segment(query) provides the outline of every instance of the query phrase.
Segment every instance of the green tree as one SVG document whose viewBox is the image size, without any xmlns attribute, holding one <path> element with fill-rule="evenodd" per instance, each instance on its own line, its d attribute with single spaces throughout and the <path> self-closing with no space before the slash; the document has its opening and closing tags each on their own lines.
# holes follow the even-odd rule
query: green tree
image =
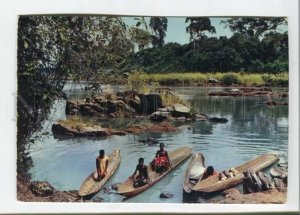
<svg viewBox="0 0 300 215">
<path fill-rule="evenodd" d="M 133 50 L 133 44 L 127 30 L 126 26 L 120 18 L 114 17 L 61 16 L 20 16 L 18 23 L 18 68 L 17 72 L 18 82 L 18 92 L 17 103 L 18 119 L 17 124 L 18 128 L 17 139 L 17 161 L 18 173 L 25 174 L 30 160 L 25 152 L 26 145 L 34 132 L 38 130 L 41 124 L 46 117 L 54 101 L 58 98 L 62 96 L 62 90 L 66 80 L 71 78 L 74 82 L 85 80 L 97 89 L 101 83 L 105 82 L 108 76 L 114 71 L 118 70 L 124 66 L 129 55 Z"/>
<path fill-rule="evenodd" d="M 165 39 L 168 23 L 168 19 L 165 17 L 151 17 L 150 20 L 150 24 L 149 24 L 153 32 L 152 39 L 152 43 L 153 47 L 157 48 L 158 47 L 162 47 L 164 43 L 164 37 Z"/>
<path fill-rule="evenodd" d="M 185 22 L 190 24 L 186 27 L 186 32 L 190 34 L 190 41 L 202 39 L 200 38 L 204 37 L 206 32 L 211 33 L 216 33 L 215 27 L 212 26 L 209 18 L 199 17 L 189 17 L 187 18 L 186 18 Z"/>
<path fill-rule="evenodd" d="M 246 35 L 252 37 L 250 36 L 255 36 L 257 37 L 262 36 L 265 34 L 276 30 L 279 25 L 286 25 L 287 23 L 287 19 L 283 17 L 263 17 L 265 18 L 257 17 L 246 17 L 240 18 L 234 17 L 236 18 L 230 18 L 221 22 L 227 24 L 232 32 L 238 32 Z"/>
</svg>

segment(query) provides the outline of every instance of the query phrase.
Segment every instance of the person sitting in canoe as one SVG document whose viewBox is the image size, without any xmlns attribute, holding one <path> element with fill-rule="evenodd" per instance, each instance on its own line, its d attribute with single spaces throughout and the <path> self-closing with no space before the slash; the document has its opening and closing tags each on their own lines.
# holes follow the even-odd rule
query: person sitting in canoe
<svg viewBox="0 0 300 215">
<path fill-rule="evenodd" d="M 143 186 L 148 183 L 148 171 L 147 167 L 144 163 L 144 158 L 139 158 L 138 163 L 135 170 L 133 174 L 130 178 L 134 179 L 133 180 L 133 186 L 136 188 Z M 134 177 L 136 174 L 138 170 L 139 174 L 135 177 Z"/>
<path fill-rule="evenodd" d="M 160 143 L 160 150 L 158 150 L 155 157 L 153 161 L 151 162 L 152 170 L 157 172 L 158 173 L 162 173 L 166 171 L 170 168 L 171 168 L 170 160 L 168 155 L 167 151 L 164 150 L 164 144 L 162 143 Z"/>
<path fill-rule="evenodd" d="M 96 167 L 97 173 L 96 177 L 94 174 L 94 178 L 99 181 L 104 178 L 107 174 L 107 170 L 108 164 L 109 159 L 108 156 L 105 156 L 105 152 L 104 150 L 100 150 L 99 152 L 99 156 L 96 159 Z"/>
<path fill-rule="evenodd" d="M 201 181 L 209 177 L 214 175 L 218 175 L 218 171 L 217 173 L 214 169 L 214 167 L 210 166 L 209 165 L 203 174 L 202 179 L 201 177 Z"/>
</svg>

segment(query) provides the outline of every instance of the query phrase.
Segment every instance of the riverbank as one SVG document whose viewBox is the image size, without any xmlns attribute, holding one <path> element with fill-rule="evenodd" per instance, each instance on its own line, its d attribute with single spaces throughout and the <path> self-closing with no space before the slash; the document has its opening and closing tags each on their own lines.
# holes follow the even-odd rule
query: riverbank
<svg viewBox="0 0 300 215">
<path fill-rule="evenodd" d="M 224 204 L 283 204 L 286 202 L 287 196 L 287 190 L 286 188 L 280 189 L 272 189 L 267 191 L 248 194 L 241 194 L 238 190 L 233 188 L 228 190 L 224 192 L 224 199 L 216 201 L 211 202 L 211 203 Z"/>
<path fill-rule="evenodd" d="M 164 86 L 200 86 L 204 87 L 221 86 L 229 86 L 238 87 L 236 86 L 245 87 L 263 87 L 267 86 L 269 87 L 273 86 L 288 87 L 288 73 L 269 74 L 253 73 L 237 72 L 223 73 L 215 72 L 217 73 L 185 72 L 183 73 L 157 73 L 151 74 L 143 73 L 141 79 L 149 83 L 158 83 Z"/>
<path fill-rule="evenodd" d="M 57 191 L 55 190 L 51 195 L 43 196 L 38 196 L 33 193 L 30 189 L 30 184 L 31 184 L 30 180 L 25 178 L 26 177 L 18 176 L 17 179 L 17 199 L 18 201 L 29 202 L 77 202 L 81 201 L 81 197 L 78 195 L 78 191 L 77 190 L 65 191 Z"/>
</svg>

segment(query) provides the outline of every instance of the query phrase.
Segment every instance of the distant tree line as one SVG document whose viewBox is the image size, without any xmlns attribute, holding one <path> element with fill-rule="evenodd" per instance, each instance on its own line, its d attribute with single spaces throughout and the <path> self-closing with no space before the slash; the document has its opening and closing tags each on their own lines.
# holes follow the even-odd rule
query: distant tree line
<svg viewBox="0 0 300 215">
<path fill-rule="evenodd" d="M 285 18 L 233 18 L 223 21 L 232 31 L 234 35 L 229 38 L 223 36 L 219 37 L 207 37 L 206 32 L 213 34 L 217 32 L 211 24 L 209 18 L 186 18 L 186 23 L 188 23 L 186 30 L 190 35 L 190 43 L 182 45 L 175 43 L 163 44 L 163 35 L 158 46 L 156 41 L 151 48 L 144 48 L 135 53 L 131 54 L 125 67 L 124 70 L 129 71 L 135 69 L 141 69 L 147 72 L 182 72 L 187 71 L 191 72 L 195 71 L 202 72 L 217 72 L 240 71 L 264 73 L 262 72 L 276 73 L 288 71 L 288 32 L 280 33 L 276 30 L 279 24 L 286 24 Z M 167 26 L 157 28 L 166 30 Z M 158 22 L 157 25 L 162 24 Z"/>
</svg>

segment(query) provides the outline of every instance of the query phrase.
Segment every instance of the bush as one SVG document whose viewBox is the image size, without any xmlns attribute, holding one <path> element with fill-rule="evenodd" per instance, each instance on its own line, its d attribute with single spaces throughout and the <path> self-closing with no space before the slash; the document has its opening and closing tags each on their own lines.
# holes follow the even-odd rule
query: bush
<svg viewBox="0 0 300 215">
<path fill-rule="evenodd" d="M 233 74 L 226 74 L 222 77 L 221 81 L 225 84 L 224 85 L 228 86 L 234 84 L 239 84 L 239 80 L 237 75 Z"/>
</svg>

